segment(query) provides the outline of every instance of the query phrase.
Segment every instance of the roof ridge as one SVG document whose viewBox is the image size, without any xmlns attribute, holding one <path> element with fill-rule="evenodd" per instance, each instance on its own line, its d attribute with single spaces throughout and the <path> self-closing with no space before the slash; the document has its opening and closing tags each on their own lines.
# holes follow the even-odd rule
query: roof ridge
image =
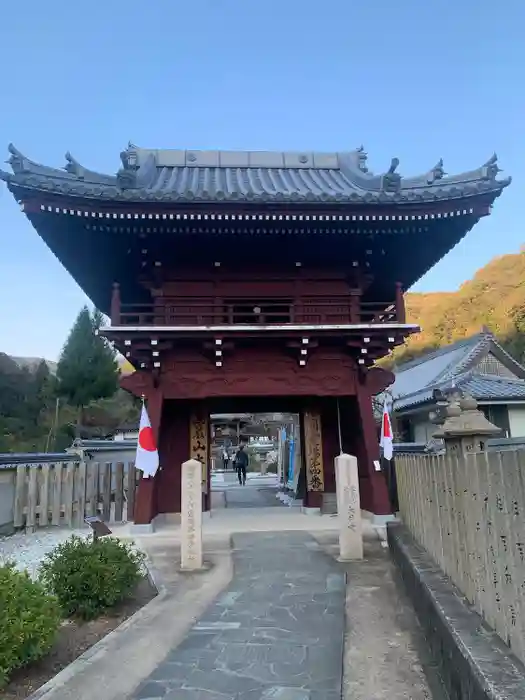
<svg viewBox="0 0 525 700">
<path fill-rule="evenodd" d="M 500 343 L 495 336 L 492 336 L 492 342 L 495 347 L 506 357 L 515 365 L 525 374 L 525 367 L 508 352 Z"/>
<path fill-rule="evenodd" d="M 29 159 L 11 144 L 9 145 L 11 174 L 0 170 L 0 178 L 15 186 L 19 186 L 76 196 L 103 196 L 107 199 L 182 201 L 226 201 L 339 202 L 376 204 L 430 202 L 463 198 L 488 193 L 498 197 L 511 180 L 496 180 L 499 170 L 495 154 L 480 168 L 451 177 L 445 176 L 441 160 L 425 174 L 406 179 L 397 172 L 399 158 L 392 158 L 389 168 L 375 176 L 367 167 L 367 154 L 362 147 L 345 153 L 254 151 L 204 151 L 139 149 L 131 143 L 120 154 L 123 167 L 114 175 L 101 174 L 84 167 L 67 152 L 65 167 L 61 170 L 39 164 Z M 284 184 L 278 188 L 265 182 L 263 177 L 255 185 L 242 173 L 242 169 L 267 171 L 276 170 Z M 196 169 L 208 171 L 200 184 L 194 178 L 181 178 L 165 178 L 165 169 Z M 226 171 L 226 188 L 217 170 Z M 148 169 L 148 177 L 141 177 L 143 167 Z M 469 213 L 467 209 L 458 209 L 456 215 Z M 103 192 L 97 190 L 102 184 Z"/>
<path fill-rule="evenodd" d="M 404 363 L 394 370 L 396 373 L 400 373 L 443 355 L 453 352 L 462 346 L 475 341 L 477 339 L 483 334 L 481 333 L 477 333 L 475 334 L 455 341 L 451 344 L 439 347 Z"/>
<path fill-rule="evenodd" d="M 481 330 L 481 332 L 471 337 L 472 347 L 467 353 L 465 357 L 461 358 L 453 369 L 450 376 L 456 376 L 473 365 L 473 363 L 480 359 L 483 354 L 490 350 L 490 343 L 494 336 L 489 332 Z M 441 375 L 446 376 L 450 366 Z"/>
</svg>

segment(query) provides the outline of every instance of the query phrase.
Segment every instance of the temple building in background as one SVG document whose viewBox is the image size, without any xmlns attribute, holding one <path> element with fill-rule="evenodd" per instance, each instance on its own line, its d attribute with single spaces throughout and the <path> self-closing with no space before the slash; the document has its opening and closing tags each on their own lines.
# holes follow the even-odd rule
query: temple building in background
<svg viewBox="0 0 525 700">
<path fill-rule="evenodd" d="M 302 474 L 299 483 L 305 506 L 318 509 L 335 490 L 334 459 L 342 450 L 358 456 L 362 508 L 382 517 L 391 511 L 384 476 L 378 469 L 379 449 L 371 398 L 391 385 L 395 376 L 374 364 L 419 327 L 406 321 L 403 293 L 437 263 L 490 209 L 510 180 L 499 180 L 496 156 L 477 169 L 455 176 L 446 176 L 441 161 L 418 177 L 403 177 L 396 157 L 377 175 L 369 170 L 364 148 L 342 153 L 242 152 L 151 149 L 130 145 L 120 154 L 121 166 L 115 176 L 93 172 L 67 154 L 65 168 L 58 169 L 36 164 L 10 145 L 11 173 L 0 173 L 35 229 L 96 306 L 112 319 L 104 334 L 138 371 L 122 378 L 122 385 L 137 396 L 145 395 L 160 451 L 161 469 L 154 479 L 140 481 L 134 521 L 149 524 L 158 514 L 179 512 L 181 463 L 191 457 L 203 462 L 203 504 L 209 509 L 210 414 L 273 412 L 300 414 Z"/>
</svg>

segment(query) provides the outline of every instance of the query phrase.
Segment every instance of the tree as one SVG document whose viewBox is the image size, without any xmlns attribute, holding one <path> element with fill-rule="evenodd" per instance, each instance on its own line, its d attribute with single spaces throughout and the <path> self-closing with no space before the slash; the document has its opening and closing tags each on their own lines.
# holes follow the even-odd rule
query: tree
<svg viewBox="0 0 525 700">
<path fill-rule="evenodd" d="M 53 389 L 51 375 L 47 363 L 43 359 L 38 365 L 35 371 L 31 372 L 27 370 L 30 379 L 26 382 L 27 390 L 24 403 L 24 408 L 25 416 L 32 425 L 38 425 L 42 412 L 47 406 L 53 394 Z"/>
<path fill-rule="evenodd" d="M 96 334 L 103 321 L 102 314 L 95 310 L 92 315 L 85 306 L 80 312 L 71 331 L 61 354 L 57 367 L 57 394 L 77 409 L 77 433 L 82 423 L 84 410 L 92 401 L 112 397 L 118 388 L 118 367 L 113 349 L 104 339 Z"/>
</svg>

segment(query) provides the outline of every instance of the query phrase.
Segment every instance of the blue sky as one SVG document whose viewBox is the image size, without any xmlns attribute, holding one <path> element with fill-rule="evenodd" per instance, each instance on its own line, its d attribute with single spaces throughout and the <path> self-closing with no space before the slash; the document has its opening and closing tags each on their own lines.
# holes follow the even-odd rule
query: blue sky
<svg viewBox="0 0 525 700">
<path fill-rule="evenodd" d="M 511 174 L 515 180 L 498 201 L 490 218 L 486 219 L 415 287 L 423 291 L 453 290 L 495 255 L 518 251 L 525 239 L 522 208 L 525 164 L 525 91 L 523 87 L 525 4 L 522 0 L 486 1 L 360 0 L 190 0 L 115 0 L 75 3 L 64 0 L 25 0 L 4 5 L 0 26 L 0 46 L 2 53 L 2 107 L 0 111 L 0 147 L 6 155 L 10 140 L 31 159 L 61 167 L 67 149 L 87 168 L 115 173 L 119 166 L 119 153 L 130 140 L 143 147 L 343 151 L 365 144 L 372 171 L 386 170 L 393 156 L 400 157 L 400 174 L 413 175 L 428 170 L 442 156 L 448 174 L 480 166 L 496 150 L 505 175 Z M 56 358 L 85 296 L 41 241 L 4 186 L 0 182 L 0 352 Z"/>
</svg>

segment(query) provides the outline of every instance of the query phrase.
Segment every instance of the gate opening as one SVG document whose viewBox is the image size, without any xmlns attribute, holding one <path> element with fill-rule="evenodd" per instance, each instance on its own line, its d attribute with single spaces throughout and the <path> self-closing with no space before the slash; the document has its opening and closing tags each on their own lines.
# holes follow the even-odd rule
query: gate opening
<svg viewBox="0 0 525 700">
<path fill-rule="evenodd" d="M 214 413 L 210 415 L 211 451 L 211 476 L 210 480 L 211 494 L 211 510 L 238 508 L 263 508 L 284 506 L 280 496 L 285 491 L 288 495 L 287 502 L 292 498 L 300 498 L 300 478 L 302 467 L 302 445 L 299 413 Z"/>
</svg>

